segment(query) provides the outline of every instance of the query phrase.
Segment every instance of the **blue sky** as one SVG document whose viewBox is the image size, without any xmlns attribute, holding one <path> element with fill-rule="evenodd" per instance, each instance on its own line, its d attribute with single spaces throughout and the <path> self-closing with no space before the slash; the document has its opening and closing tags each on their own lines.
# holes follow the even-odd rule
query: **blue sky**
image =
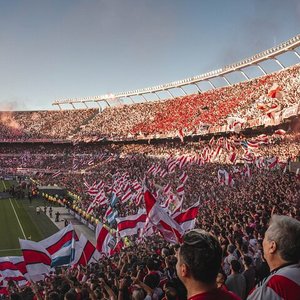
<svg viewBox="0 0 300 300">
<path fill-rule="evenodd" d="M 52 101 L 59 98 L 72 98 L 98 95 L 136 89 L 161 84 L 210 71 L 239 60 L 271 47 L 300 33 L 300 2 L 296 0 L 232 0 L 225 1 L 175 0 L 20 0 L 0 0 L 0 109 L 29 110 L 52 109 Z"/>
</svg>

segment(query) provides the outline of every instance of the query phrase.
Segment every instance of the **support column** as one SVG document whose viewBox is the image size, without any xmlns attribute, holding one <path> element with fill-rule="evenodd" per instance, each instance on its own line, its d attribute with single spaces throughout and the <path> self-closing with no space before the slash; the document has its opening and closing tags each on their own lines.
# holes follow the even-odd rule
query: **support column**
<svg viewBox="0 0 300 300">
<path fill-rule="evenodd" d="M 153 93 L 157 96 L 160 101 L 161 99 L 157 93 L 158 92 L 155 92 Z"/>
<path fill-rule="evenodd" d="M 242 75 L 248 80 L 250 80 L 250 78 L 245 74 L 243 70 L 239 70 Z"/>
<path fill-rule="evenodd" d="M 146 102 L 147 102 L 149 101 L 145 98 L 144 94 L 141 94 L 141 95 Z"/>
<path fill-rule="evenodd" d="M 134 105 L 135 101 L 130 97 L 132 96 L 128 96 L 128 97 L 132 102 Z"/>
<path fill-rule="evenodd" d="M 286 67 L 276 58 L 273 58 L 273 60 L 275 60 L 279 66 L 283 69 Z"/>
<path fill-rule="evenodd" d="M 170 96 L 174 99 L 175 98 L 173 94 L 171 93 L 169 89 L 167 90 L 166 90 Z"/>
<path fill-rule="evenodd" d="M 209 80 L 207 80 L 209 84 L 210 84 L 213 89 L 216 89 L 215 85 Z"/>
<path fill-rule="evenodd" d="M 184 91 L 182 87 L 179 87 L 186 96 L 187 94 L 185 91 L 185 89 Z"/>
<path fill-rule="evenodd" d="M 228 79 L 224 76 L 222 76 L 223 78 L 230 87 L 231 85 L 231 84 Z"/>
<path fill-rule="evenodd" d="M 262 71 L 264 75 L 268 75 L 267 74 L 263 68 L 258 64 L 256 66 Z"/>
<path fill-rule="evenodd" d="M 292 50 L 296 56 L 300 59 L 300 56 L 296 50 Z"/>
<path fill-rule="evenodd" d="M 202 91 L 198 85 L 199 84 L 195 83 L 194 84 L 197 88 L 197 89 L 201 94 Z"/>
</svg>

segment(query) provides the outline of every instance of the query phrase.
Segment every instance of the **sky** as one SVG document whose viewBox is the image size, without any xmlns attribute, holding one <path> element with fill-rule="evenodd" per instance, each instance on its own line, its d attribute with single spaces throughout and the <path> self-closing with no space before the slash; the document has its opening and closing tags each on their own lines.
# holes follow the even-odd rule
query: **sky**
<svg viewBox="0 0 300 300">
<path fill-rule="evenodd" d="M 300 33 L 300 0 L 211 0 L 207 1 L 197 0 L 39 0 L 0 0 L 0 110 L 32 110 L 55 109 L 51 103 L 57 99 L 86 97 L 114 93 L 148 87 L 182 79 L 217 69 L 272 47 Z"/>
</svg>

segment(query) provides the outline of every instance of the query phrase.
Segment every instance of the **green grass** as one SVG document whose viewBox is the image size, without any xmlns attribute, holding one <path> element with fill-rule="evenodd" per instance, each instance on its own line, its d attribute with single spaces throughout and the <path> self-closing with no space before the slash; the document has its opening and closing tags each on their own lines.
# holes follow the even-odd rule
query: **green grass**
<svg viewBox="0 0 300 300">
<path fill-rule="evenodd" d="M 31 237 L 31 240 L 39 241 L 49 236 L 58 231 L 58 229 L 46 215 L 41 212 L 38 216 L 36 213 L 36 206 L 44 206 L 44 201 L 40 199 L 33 199 L 30 204 L 28 198 L 20 199 L 8 198 L 10 199 L 0 199 L 0 256 L 17 255 L 21 254 L 19 247 L 19 238 L 23 239 Z M 0 181 L 0 191 L 3 191 L 4 187 L 8 187 L 15 183 L 10 181 Z"/>
</svg>

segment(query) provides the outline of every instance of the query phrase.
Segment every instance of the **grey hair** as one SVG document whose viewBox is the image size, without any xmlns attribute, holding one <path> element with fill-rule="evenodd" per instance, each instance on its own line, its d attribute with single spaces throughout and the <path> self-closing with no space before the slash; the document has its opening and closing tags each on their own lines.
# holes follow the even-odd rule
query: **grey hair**
<svg viewBox="0 0 300 300">
<path fill-rule="evenodd" d="M 291 217 L 279 215 L 273 215 L 270 221 L 269 227 L 266 232 L 268 241 L 274 241 L 276 244 L 279 255 L 280 254 L 281 258 L 288 262 L 293 262 L 298 263 L 300 260 L 300 222 L 295 219 Z"/>
</svg>

